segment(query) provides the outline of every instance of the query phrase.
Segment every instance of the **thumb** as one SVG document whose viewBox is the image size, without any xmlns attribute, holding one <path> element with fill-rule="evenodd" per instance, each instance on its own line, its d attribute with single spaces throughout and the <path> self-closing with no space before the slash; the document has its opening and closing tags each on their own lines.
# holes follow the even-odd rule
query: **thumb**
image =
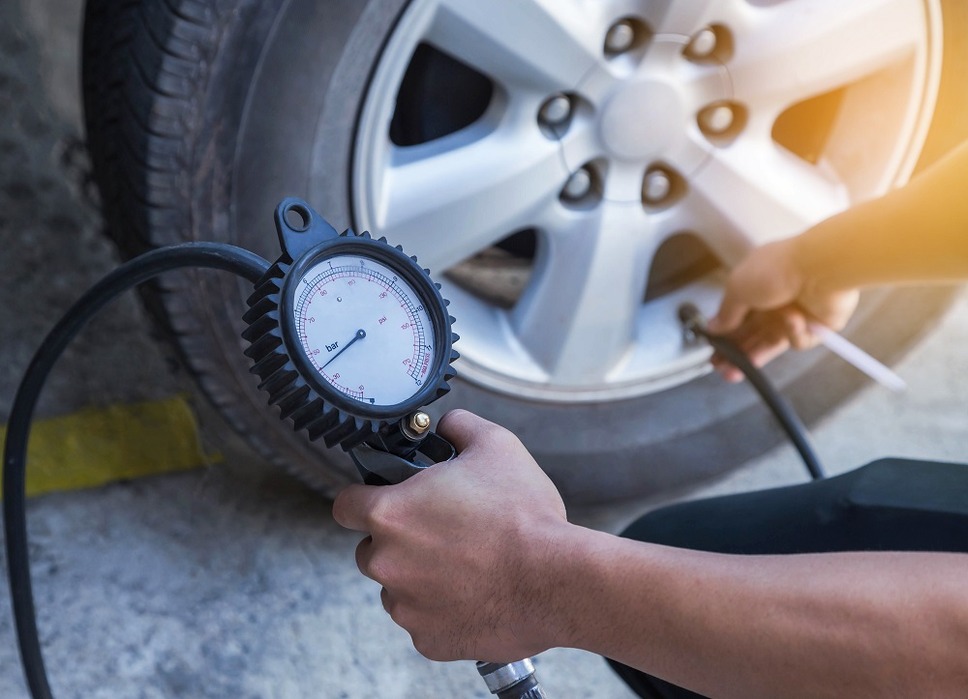
<svg viewBox="0 0 968 699">
<path fill-rule="evenodd" d="M 466 410 L 457 409 L 449 412 L 439 419 L 437 429 L 438 433 L 453 444 L 458 453 L 462 452 L 474 443 L 480 441 L 483 433 L 498 426 Z"/>
</svg>

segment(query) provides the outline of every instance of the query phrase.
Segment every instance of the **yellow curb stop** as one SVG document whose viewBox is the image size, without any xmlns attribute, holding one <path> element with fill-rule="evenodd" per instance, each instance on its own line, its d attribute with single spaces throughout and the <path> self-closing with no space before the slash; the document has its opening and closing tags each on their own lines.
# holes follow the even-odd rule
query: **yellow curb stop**
<svg viewBox="0 0 968 699">
<path fill-rule="evenodd" d="M 185 397 L 177 396 L 160 400 L 124 405 L 82 409 L 69 415 L 38 420 L 33 425 L 27 451 L 26 490 L 28 495 L 93 487 L 124 479 L 189 470 L 222 460 L 219 453 L 206 454 L 202 446 L 195 415 Z M 0 425 L 0 440 L 5 442 L 7 429 Z"/>
</svg>

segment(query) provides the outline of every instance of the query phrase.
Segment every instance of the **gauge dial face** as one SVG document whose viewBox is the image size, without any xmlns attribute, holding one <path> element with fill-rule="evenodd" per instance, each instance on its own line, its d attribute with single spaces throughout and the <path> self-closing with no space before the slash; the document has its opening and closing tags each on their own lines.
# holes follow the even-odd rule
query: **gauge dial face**
<svg viewBox="0 0 968 699">
<path fill-rule="evenodd" d="M 413 286 L 380 261 L 366 255 L 337 254 L 311 266 L 295 286 L 292 309 L 298 339 L 306 356 L 323 381 L 339 393 L 370 406 L 391 406 L 404 402 L 420 391 L 432 372 L 437 340 L 431 320 L 421 297 Z"/>
</svg>

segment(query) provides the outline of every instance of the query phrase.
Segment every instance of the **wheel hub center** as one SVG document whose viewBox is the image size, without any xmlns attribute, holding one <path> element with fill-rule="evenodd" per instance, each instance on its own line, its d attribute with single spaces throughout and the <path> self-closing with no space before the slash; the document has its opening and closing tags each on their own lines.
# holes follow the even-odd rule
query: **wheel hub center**
<svg viewBox="0 0 968 699">
<path fill-rule="evenodd" d="M 612 155 L 618 159 L 634 161 L 653 158 L 668 147 L 685 122 L 681 100 L 675 89 L 667 83 L 648 79 L 644 79 L 624 84 L 606 100 L 598 123 L 600 139 Z"/>
</svg>

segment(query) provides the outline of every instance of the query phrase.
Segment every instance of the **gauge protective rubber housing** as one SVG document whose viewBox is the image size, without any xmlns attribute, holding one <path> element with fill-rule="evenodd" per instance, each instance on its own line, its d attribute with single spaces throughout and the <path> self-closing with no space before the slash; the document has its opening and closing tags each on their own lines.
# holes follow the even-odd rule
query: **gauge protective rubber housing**
<svg viewBox="0 0 968 699">
<path fill-rule="evenodd" d="M 242 318 L 248 326 L 241 336 L 250 343 L 244 354 L 254 361 L 250 371 L 261 378 L 260 388 L 269 394 L 268 404 L 280 407 L 282 419 L 291 418 L 295 430 L 307 430 L 310 440 L 322 439 L 329 448 L 338 445 L 347 451 L 417 410 L 431 403 L 449 391 L 449 381 L 456 373 L 451 364 L 459 356 L 452 347 L 457 337 L 452 331 L 453 318 L 447 312 L 447 302 L 427 270 L 420 267 L 415 257 L 406 255 L 400 246 L 393 247 L 384 238 L 374 239 L 366 232 L 358 234 L 348 229 L 340 234 L 304 201 L 296 198 L 286 198 L 277 207 L 274 218 L 283 253 L 257 284 L 248 301 L 249 309 Z M 427 378 L 411 396 L 393 405 L 377 405 L 358 400 L 338 390 L 321 377 L 300 341 L 294 313 L 296 287 L 317 264 L 338 255 L 353 255 L 367 258 L 386 266 L 416 292 L 430 320 L 434 335 L 433 352 Z"/>
</svg>

